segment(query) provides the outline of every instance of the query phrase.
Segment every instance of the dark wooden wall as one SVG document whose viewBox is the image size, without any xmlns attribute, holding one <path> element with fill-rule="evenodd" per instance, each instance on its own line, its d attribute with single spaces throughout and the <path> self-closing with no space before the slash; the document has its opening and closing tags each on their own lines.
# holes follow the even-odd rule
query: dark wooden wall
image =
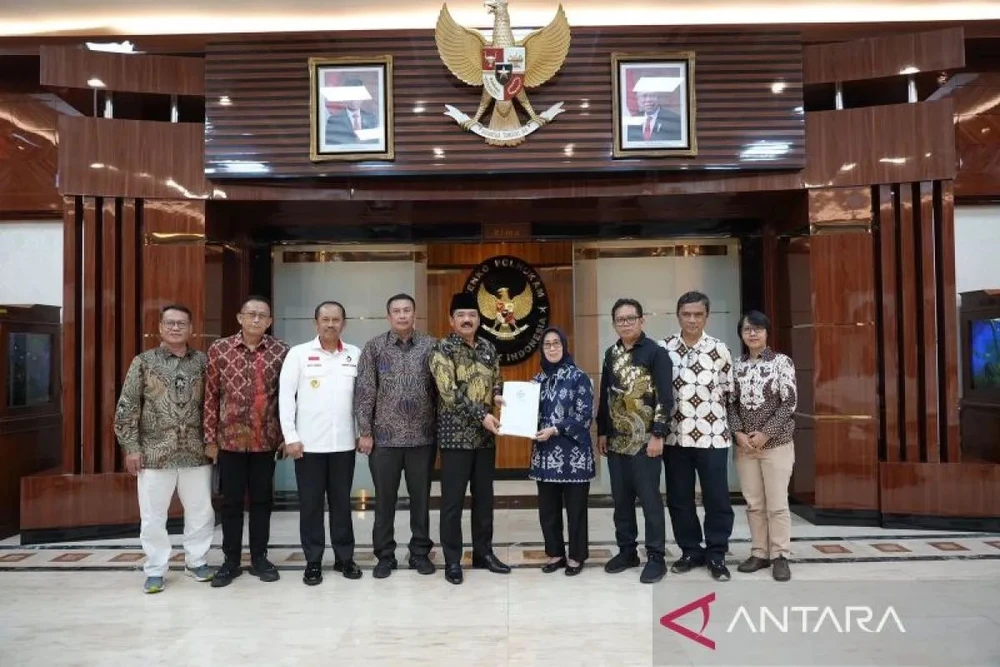
<svg viewBox="0 0 1000 667">
<path fill-rule="evenodd" d="M 440 61 L 432 30 L 311 35 L 211 44 L 206 51 L 206 167 L 214 180 L 258 177 L 263 169 L 268 178 L 343 175 L 465 174 L 479 172 L 610 172 L 651 169 L 747 168 L 756 170 L 801 168 L 805 162 L 802 86 L 802 44 L 798 32 L 777 31 L 736 32 L 649 28 L 581 28 L 574 30 L 570 52 L 560 72 L 547 84 L 528 91 L 530 102 L 539 113 L 562 100 L 565 111 L 515 149 L 487 147 L 482 138 L 465 131 L 443 113 L 448 103 L 472 115 L 483 91 L 460 83 Z M 612 160 L 611 156 L 612 104 L 611 52 L 647 53 L 695 50 L 698 156 L 693 158 Z M 309 162 L 309 76 L 308 57 L 378 56 L 385 53 L 394 57 L 395 161 L 384 163 Z M 784 146 L 766 160 L 748 150 L 763 141 Z M 240 173 L 240 163 L 253 162 L 255 171 Z"/>
</svg>

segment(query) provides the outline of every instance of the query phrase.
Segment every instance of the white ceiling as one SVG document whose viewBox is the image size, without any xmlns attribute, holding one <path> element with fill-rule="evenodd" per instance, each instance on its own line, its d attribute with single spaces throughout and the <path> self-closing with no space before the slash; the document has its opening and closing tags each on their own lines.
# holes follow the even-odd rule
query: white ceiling
<svg viewBox="0 0 1000 667">
<path fill-rule="evenodd" d="M 0 36 L 80 34 L 131 35 L 320 31 L 380 29 L 433 28 L 442 4 L 441 0 L 5 0 L 0 0 Z M 946 21 L 1000 19 L 1000 0 L 976 1 L 954 0 L 645 0 L 563 0 L 570 26 L 761 24 Z M 508 0 L 512 24 L 518 27 L 535 27 L 549 22 L 558 4 L 558 0 Z M 492 23 L 480 0 L 453 0 L 447 5 L 458 22 L 471 27 L 489 27 Z"/>
</svg>

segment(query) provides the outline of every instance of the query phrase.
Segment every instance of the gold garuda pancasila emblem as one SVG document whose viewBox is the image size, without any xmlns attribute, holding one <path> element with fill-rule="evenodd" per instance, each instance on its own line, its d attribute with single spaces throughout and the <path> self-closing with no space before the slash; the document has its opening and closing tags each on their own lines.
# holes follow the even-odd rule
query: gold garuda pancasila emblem
<svg viewBox="0 0 1000 667">
<path fill-rule="evenodd" d="M 477 294 L 477 300 L 481 317 L 493 323 L 484 327 L 499 340 L 512 340 L 526 330 L 531 325 L 518 323 L 528 316 L 531 312 L 534 301 L 530 285 L 526 285 L 525 289 L 518 295 L 511 297 L 507 287 L 498 287 L 496 297 L 488 291 L 484 284 L 480 284 Z"/>
<path fill-rule="evenodd" d="M 445 3 L 442 7 L 436 27 L 435 39 L 441 59 L 454 76 L 468 85 L 484 88 L 478 110 L 470 117 L 452 105 L 446 105 L 446 113 L 465 129 L 485 138 L 488 145 L 513 146 L 522 143 L 525 137 L 552 120 L 563 111 L 561 101 L 538 115 L 529 103 L 526 89 L 535 88 L 550 80 L 560 69 L 569 50 L 570 30 L 563 8 L 559 5 L 554 19 L 545 27 L 530 33 L 520 42 L 515 41 L 507 8 L 507 0 L 485 0 L 484 7 L 495 16 L 491 43 L 478 31 L 462 27 L 452 17 Z M 514 105 L 515 98 L 529 116 L 529 121 L 523 126 Z M 495 105 L 488 126 L 481 125 L 480 120 L 492 101 Z"/>
</svg>

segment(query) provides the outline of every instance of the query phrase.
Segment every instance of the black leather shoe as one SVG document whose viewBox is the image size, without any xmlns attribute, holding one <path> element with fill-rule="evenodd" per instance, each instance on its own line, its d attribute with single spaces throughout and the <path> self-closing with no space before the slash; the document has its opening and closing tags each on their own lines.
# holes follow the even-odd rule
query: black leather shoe
<svg viewBox="0 0 1000 667">
<path fill-rule="evenodd" d="M 672 564 L 671 571 L 676 574 L 683 574 L 687 573 L 693 569 L 704 566 L 704 561 L 689 555 L 684 555 Z"/>
<path fill-rule="evenodd" d="M 274 582 L 279 580 L 280 576 L 276 567 L 265 557 L 252 561 L 251 566 L 248 571 L 252 575 L 257 577 L 263 582 Z"/>
<path fill-rule="evenodd" d="M 334 570 L 342 573 L 345 578 L 354 580 L 362 578 L 362 572 L 355 562 L 352 560 L 335 562 L 334 566 Z"/>
<path fill-rule="evenodd" d="M 615 574 L 623 572 L 628 569 L 640 566 L 640 561 L 637 553 L 633 552 L 620 552 L 605 564 L 604 571 L 610 574 Z"/>
<path fill-rule="evenodd" d="M 737 566 L 737 570 L 742 573 L 752 573 L 770 567 L 772 563 L 767 559 L 762 558 L 755 556 L 751 556 Z"/>
<path fill-rule="evenodd" d="M 395 558 L 380 558 L 377 563 L 373 571 L 373 576 L 378 579 L 386 578 L 390 576 L 393 570 L 397 569 L 398 563 Z"/>
<path fill-rule="evenodd" d="M 226 561 L 217 571 L 211 582 L 211 587 L 224 587 L 229 585 L 233 580 L 242 574 L 242 569 L 239 562 Z"/>
<path fill-rule="evenodd" d="M 583 564 L 581 561 L 578 565 L 572 566 L 567 564 L 565 571 L 565 576 L 575 576 L 581 573 L 583 568 Z"/>
<path fill-rule="evenodd" d="M 310 586 L 315 586 L 321 584 L 323 580 L 323 576 L 320 562 L 308 563 L 303 576 L 303 584 Z"/>
<path fill-rule="evenodd" d="M 455 585 L 463 584 L 463 572 L 460 564 L 452 564 L 450 565 L 446 565 L 445 570 L 445 577 L 448 582 Z"/>
<path fill-rule="evenodd" d="M 473 557 L 472 568 L 481 569 L 486 569 L 493 573 L 502 574 L 510 574 L 511 568 L 496 557 L 494 553 L 490 553 L 485 556 L 477 558 Z"/>
<path fill-rule="evenodd" d="M 417 570 L 418 573 L 422 575 L 430 575 L 436 573 L 436 567 L 432 561 L 425 555 L 423 556 L 410 556 L 408 563 L 410 568 Z"/>
<path fill-rule="evenodd" d="M 558 570 L 567 566 L 566 558 L 561 558 L 558 560 L 553 562 L 549 562 L 544 565 L 541 569 L 543 573 L 552 573 Z"/>
</svg>

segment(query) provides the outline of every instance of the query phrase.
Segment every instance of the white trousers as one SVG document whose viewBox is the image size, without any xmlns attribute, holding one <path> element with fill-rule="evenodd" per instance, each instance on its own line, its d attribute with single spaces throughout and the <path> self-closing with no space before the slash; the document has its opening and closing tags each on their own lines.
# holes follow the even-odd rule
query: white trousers
<svg viewBox="0 0 1000 667">
<path fill-rule="evenodd" d="M 142 469 L 138 476 L 138 497 L 141 521 L 140 540 L 146 559 L 143 569 L 147 577 L 163 577 L 168 572 L 171 544 L 166 525 L 170 503 L 176 490 L 184 510 L 184 526 L 183 543 L 187 567 L 196 568 L 206 564 L 214 532 L 215 516 L 211 500 L 211 485 L 212 465 L 195 467 L 166 469 Z"/>
</svg>

